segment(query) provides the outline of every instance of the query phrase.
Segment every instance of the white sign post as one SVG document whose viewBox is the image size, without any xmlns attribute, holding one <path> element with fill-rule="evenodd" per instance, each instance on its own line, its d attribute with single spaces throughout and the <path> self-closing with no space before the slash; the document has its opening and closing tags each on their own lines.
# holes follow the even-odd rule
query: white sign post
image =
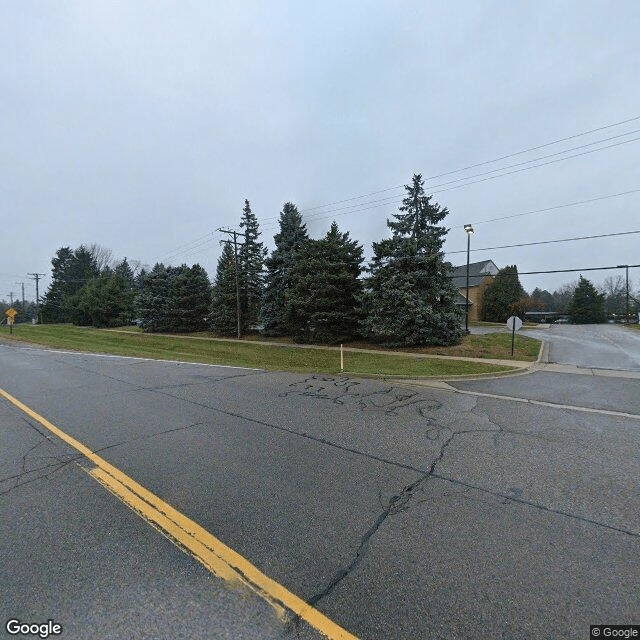
<svg viewBox="0 0 640 640">
<path fill-rule="evenodd" d="M 514 355 L 515 331 L 519 330 L 522 326 L 522 321 L 519 317 L 515 316 L 511 316 L 507 321 L 507 326 L 512 332 L 512 336 L 511 355 Z"/>
</svg>

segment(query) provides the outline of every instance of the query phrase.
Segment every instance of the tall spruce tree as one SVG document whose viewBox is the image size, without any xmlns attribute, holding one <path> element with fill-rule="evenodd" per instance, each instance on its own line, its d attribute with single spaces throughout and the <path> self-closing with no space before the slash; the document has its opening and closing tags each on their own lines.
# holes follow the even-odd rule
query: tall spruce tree
<svg viewBox="0 0 640 640">
<path fill-rule="evenodd" d="M 73 250 L 69 247 L 61 247 L 56 253 L 55 257 L 51 260 L 52 268 L 51 282 L 43 297 L 41 308 L 42 317 L 44 322 L 51 323 L 64 322 L 65 320 L 61 305 L 63 297 L 69 294 L 69 290 L 68 275 L 71 269 L 71 263 L 73 259 Z"/>
<path fill-rule="evenodd" d="M 128 262 L 126 256 L 123 260 L 116 264 L 114 268 L 114 273 L 119 274 L 128 284 L 130 288 L 135 288 L 135 277 L 133 271 L 130 266 Z"/>
<path fill-rule="evenodd" d="M 168 331 L 171 325 L 170 310 L 170 296 L 171 276 L 164 264 L 156 263 L 152 270 L 145 275 L 142 284 L 142 288 L 136 300 L 136 305 L 141 327 L 148 332 L 163 332 Z"/>
<path fill-rule="evenodd" d="M 508 318 L 517 313 L 518 302 L 527 297 L 526 293 L 519 280 L 518 273 L 516 265 L 511 265 L 499 270 L 493 281 L 485 290 L 483 298 L 483 304 L 482 315 L 484 320 L 492 322 L 506 322 Z"/>
<path fill-rule="evenodd" d="M 73 251 L 68 247 L 63 247 L 56 252 L 56 256 L 52 260 L 52 280 L 43 300 L 42 308 L 43 320 L 47 322 L 72 322 L 76 324 L 90 324 L 91 318 L 76 306 L 76 295 L 88 281 L 100 275 L 100 270 L 93 254 L 85 245 L 81 245 Z"/>
<path fill-rule="evenodd" d="M 236 335 L 237 329 L 237 307 L 234 250 L 230 242 L 225 242 L 222 253 L 218 261 L 212 296 L 210 319 L 211 331 L 227 336 Z"/>
<path fill-rule="evenodd" d="M 361 327 L 370 339 L 393 346 L 446 345 L 458 343 L 462 336 L 461 312 L 455 303 L 457 292 L 449 276 L 451 265 L 445 261 L 442 249 L 448 229 L 438 224 L 448 215 L 448 210 L 430 202 L 431 197 L 424 194 L 424 183 L 421 174 L 414 174 L 411 185 L 405 185 L 406 193 L 399 213 L 394 215 L 395 220 L 386 220 L 393 237 L 373 244 L 374 256 L 368 270 L 370 275 L 366 278 L 363 305 L 366 315 Z"/>
<path fill-rule="evenodd" d="M 363 247 L 349 237 L 349 232 L 341 233 L 334 221 L 327 235 L 319 240 L 307 240 L 298 251 L 297 259 L 291 270 L 291 286 L 286 308 L 286 322 L 292 336 L 303 341 L 336 343 L 354 339 L 361 317 L 359 300 L 362 290 L 362 283 L 359 278 L 363 259 Z"/>
<path fill-rule="evenodd" d="M 284 206 L 279 218 L 280 230 L 274 237 L 275 249 L 265 261 L 266 271 L 261 313 L 262 331 L 267 336 L 283 336 L 289 333 L 286 316 L 287 303 L 291 286 L 291 271 L 296 262 L 297 254 L 302 246 L 308 239 L 307 229 L 297 208 L 294 204 L 287 202 Z"/>
<path fill-rule="evenodd" d="M 239 251 L 241 291 L 241 305 L 243 329 L 246 330 L 256 326 L 260 318 L 260 312 L 263 290 L 263 279 L 264 260 L 267 252 L 262 242 L 257 242 L 260 235 L 258 222 L 256 217 L 251 210 L 249 201 L 245 199 L 245 205 L 240 226 L 244 229 L 245 237 Z"/>
<path fill-rule="evenodd" d="M 211 304 L 211 286 L 206 272 L 200 265 L 196 264 L 189 268 L 184 265 L 179 270 L 171 279 L 169 294 L 169 302 L 171 322 L 171 331 L 184 332 L 206 331 L 207 327 L 207 317 L 209 313 Z"/>
<path fill-rule="evenodd" d="M 568 311 L 572 322 L 577 324 L 602 323 L 606 321 L 606 315 L 604 303 L 604 294 L 599 293 L 590 281 L 580 276 L 578 285 L 574 291 L 573 298 L 569 306 Z"/>
</svg>

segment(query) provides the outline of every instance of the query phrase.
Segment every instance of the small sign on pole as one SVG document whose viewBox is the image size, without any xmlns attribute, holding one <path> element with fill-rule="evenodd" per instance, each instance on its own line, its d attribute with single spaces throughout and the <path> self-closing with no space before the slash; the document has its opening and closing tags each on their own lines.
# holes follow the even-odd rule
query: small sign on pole
<svg viewBox="0 0 640 640">
<path fill-rule="evenodd" d="M 514 353 L 515 331 L 519 330 L 522 326 L 522 321 L 519 317 L 515 316 L 511 316 L 507 321 L 507 327 L 512 331 L 512 335 L 511 354 L 513 357 Z"/>
<path fill-rule="evenodd" d="M 10 308 L 5 311 L 5 314 L 7 318 L 7 324 L 9 325 L 10 329 L 10 334 L 12 334 L 12 329 L 15 319 L 15 318 L 18 314 L 18 313 L 14 308 Z"/>
</svg>

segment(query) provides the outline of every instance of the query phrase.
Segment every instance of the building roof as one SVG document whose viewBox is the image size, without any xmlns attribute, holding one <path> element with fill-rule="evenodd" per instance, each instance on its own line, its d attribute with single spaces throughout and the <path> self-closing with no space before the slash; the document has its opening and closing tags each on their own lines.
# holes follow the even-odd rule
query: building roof
<svg viewBox="0 0 640 640">
<path fill-rule="evenodd" d="M 498 273 L 498 269 L 491 259 L 479 262 L 469 263 L 469 288 L 480 285 L 483 280 L 488 276 L 494 276 Z M 454 285 L 459 289 L 466 288 L 466 272 L 467 266 L 466 264 L 453 267 L 451 274 Z"/>
</svg>

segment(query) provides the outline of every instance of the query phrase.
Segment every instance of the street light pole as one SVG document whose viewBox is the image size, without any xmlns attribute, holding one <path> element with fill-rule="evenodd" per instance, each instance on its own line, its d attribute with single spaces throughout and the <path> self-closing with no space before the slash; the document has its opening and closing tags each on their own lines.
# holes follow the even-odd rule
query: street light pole
<svg viewBox="0 0 640 640">
<path fill-rule="evenodd" d="M 470 239 L 473 232 L 473 228 L 471 224 L 464 225 L 464 229 L 467 234 L 467 252 L 466 275 L 466 283 L 465 326 L 465 330 L 466 334 L 469 334 L 468 324 L 469 316 L 469 275 L 470 253 Z"/>
</svg>

